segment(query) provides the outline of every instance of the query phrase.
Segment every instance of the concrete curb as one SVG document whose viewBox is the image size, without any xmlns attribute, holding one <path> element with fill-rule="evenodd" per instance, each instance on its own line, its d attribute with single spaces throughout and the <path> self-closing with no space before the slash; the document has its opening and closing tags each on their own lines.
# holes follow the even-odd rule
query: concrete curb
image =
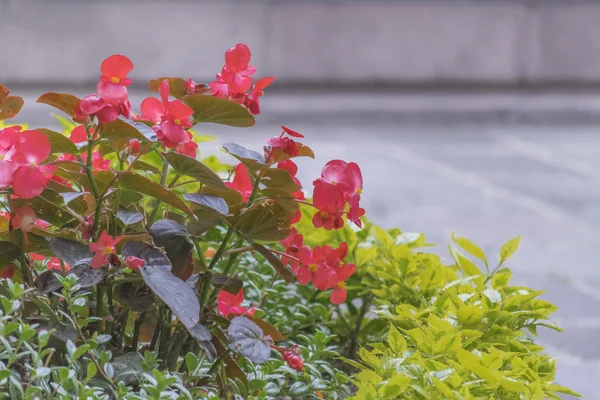
<svg viewBox="0 0 600 400">
<path fill-rule="evenodd" d="M 235 0 L 175 0 L 167 3 L 154 0 L 90 1 L 59 0 L 0 0 L 0 36 L 5 38 L 0 59 L 0 81 L 6 84 L 60 82 L 83 83 L 95 82 L 99 74 L 98 65 L 107 55 L 118 52 L 129 55 L 137 65 L 134 78 L 145 80 L 165 74 L 211 80 L 222 65 L 224 50 L 238 42 L 248 42 L 254 54 L 253 61 L 262 76 L 273 75 L 281 82 L 310 82 L 346 84 L 388 82 L 439 84 L 457 82 L 467 84 L 490 83 L 507 85 L 553 82 L 573 84 L 600 83 L 600 3 L 591 1 L 484 1 L 480 0 L 444 1 L 307 1 L 257 0 L 250 2 Z"/>
</svg>

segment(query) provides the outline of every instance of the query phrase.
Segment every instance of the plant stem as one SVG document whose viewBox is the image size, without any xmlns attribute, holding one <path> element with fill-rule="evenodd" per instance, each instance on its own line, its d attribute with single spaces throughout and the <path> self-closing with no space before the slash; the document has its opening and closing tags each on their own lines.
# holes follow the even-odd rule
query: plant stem
<svg viewBox="0 0 600 400">
<path fill-rule="evenodd" d="M 144 311 L 136 318 L 134 326 L 133 339 L 132 345 L 133 351 L 137 351 L 141 325 L 144 321 L 146 312 Z"/>
<path fill-rule="evenodd" d="M 170 361 L 168 367 L 170 371 L 176 370 L 177 362 L 184 340 L 185 334 L 184 328 L 179 328 L 173 336 L 171 354 Z"/>
<path fill-rule="evenodd" d="M 88 127 L 86 125 L 86 130 L 88 134 L 88 144 L 87 159 L 86 163 L 85 168 L 86 173 L 92 187 L 92 192 L 94 196 L 96 203 L 93 226 L 92 227 L 92 233 L 95 239 L 97 239 L 97 232 L 99 225 L 99 219 L 102 207 L 101 194 L 94 176 L 93 171 L 93 166 L 92 157 L 94 142 L 91 135 Z"/>
<path fill-rule="evenodd" d="M 20 255 L 21 273 L 25 282 L 30 286 L 28 287 L 33 287 L 33 276 L 30 268 L 29 263 L 25 254 L 25 245 L 24 234 L 20 228 L 18 231 L 19 245 L 21 249 Z"/>
<path fill-rule="evenodd" d="M 102 287 L 102 283 L 99 283 L 96 287 L 96 316 L 102 318 L 103 310 L 102 311 L 103 292 Z M 97 321 L 97 328 L 98 332 L 102 333 L 102 320 L 98 320 L 100 321 Z"/>
<path fill-rule="evenodd" d="M 177 182 L 180 178 L 181 176 L 180 174 L 176 174 L 175 176 L 170 183 L 169 182 L 168 188 L 173 188 L 173 187 Z"/>
<path fill-rule="evenodd" d="M 163 161 L 163 168 L 162 168 L 160 184 L 161 186 L 165 186 L 168 173 L 169 164 L 168 163 L 161 154 L 160 156 Z M 148 220 L 150 224 L 153 222 L 160 207 L 161 203 L 161 201 L 157 199 L 157 201 L 152 211 Z"/>
<path fill-rule="evenodd" d="M 351 334 L 350 346 L 348 354 L 348 357 L 352 359 L 354 358 L 356 352 L 356 348 L 358 344 L 358 337 L 364 317 L 368 311 L 370 305 L 373 297 L 369 294 L 363 298 L 363 303 L 360 309 L 359 315 L 358 315 L 355 328 Z"/>
</svg>

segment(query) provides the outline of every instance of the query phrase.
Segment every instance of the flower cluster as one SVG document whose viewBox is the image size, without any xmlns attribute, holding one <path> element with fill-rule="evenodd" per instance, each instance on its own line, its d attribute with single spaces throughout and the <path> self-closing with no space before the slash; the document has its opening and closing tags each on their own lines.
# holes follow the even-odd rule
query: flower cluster
<svg viewBox="0 0 600 400">
<path fill-rule="evenodd" d="M 273 77 L 260 78 L 252 87 L 253 80 L 252 75 L 256 72 L 256 68 L 249 65 L 251 56 L 250 49 L 244 44 L 238 44 L 233 48 L 227 50 L 225 56 L 225 64 L 220 73 L 216 75 L 216 80 L 209 84 L 213 95 L 235 101 L 246 106 L 251 113 L 255 115 L 260 113 L 260 108 L 259 99 L 264 93 L 264 89 L 274 81 Z M 191 81 L 185 86 L 190 90 L 196 86 L 195 82 Z"/>
<path fill-rule="evenodd" d="M 0 130 L 0 188 L 11 186 L 15 195 L 26 200 L 39 195 L 47 185 L 49 177 L 55 169 L 55 166 L 43 164 L 51 153 L 51 147 L 48 138 L 41 132 L 34 130 L 21 131 L 21 126 L 14 126 Z"/>
<path fill-rule="evenodd" d="M 359 167 L 355 162 L 347 163 L 341 160 L 332 160 L 326 164 L 322 171 L 321 177 L 313 182 L 314 187 L 313 194 L 313 204 L 318 210 L 313 217 L 313 223 L 316 228 L 322 227 L 328 230 L 341 228 L 343 225 L 342 215 L 346 214 L 347 218 L 359 227 L 363 227 L 360 218 L 366 212 L 359 204 L 363 184 L 361 171 Z M 345 213 L 347 203 L 350 209 Z"/>
<path fill-rule="evenodd" d="M 329 300 L 334 304 L 340 304 L 345 302 L 347 296 L 345 281 L 356 271 L 356 266 L 352 264 L 343 264 L 342 261 L 346 257 L 348 250 L 347 243 L 343 243 L 336 249 L 326 245 L 312 248 L 303 244 L 304 240 L 303 235 L 299 234 L 295 228 L 292 228 L 291 233 L 289 237 L 280 242 L 285 248 L 285 254 L 288 256 L 283 256 L 282 262 L 289 263 L 300 284 L 305 285 L 312 282 L 315 287 L 320 290 L 326 290 L 333 289 Z"/>
</svg>

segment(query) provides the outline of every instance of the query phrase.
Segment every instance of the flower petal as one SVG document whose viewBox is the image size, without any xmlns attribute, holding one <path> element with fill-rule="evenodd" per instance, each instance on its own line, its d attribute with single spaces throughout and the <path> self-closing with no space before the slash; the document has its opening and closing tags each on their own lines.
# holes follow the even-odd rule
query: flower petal
<svg viewBox="0 0 600 400">
<path fill-rule="evenodd" d="M 120 54 L 116 54 L 109 57 L 103 61 L 101 65 L 101 69 L 102 75 L 109 78 L 116 77 L 120 79 L 125 78 L 129 72 L 134 68 L 133 64 L 129 58 Z"/>
<path fill-rule="evenodd" d="M 27 165 L 29 166 L 20 166 L 14 173 L 12 185 L 14 193 L 19 197 L 25 199 L 31 198 L 39 195 L 44 189 L 47 183 L 47 177 L 38 166 Z"/>
<path fill-rule="evenodd" d="M 33 164 L 38 165 L 45 160 L 49 156 L 51 149 L 50 143 L 47 137 L 40 132 L 33 130 L 29 130 L 22 133 L 16 145 L 16 153 L 13 159 L 22 165 L 27 164 Z"/>
<path fill-rule="evenodd" d="M 117 106 L 124 103 L 128 100 L 128 91 L 126 87 L 122 85 L 109 82 L 99 82 L 97 85 L 97 91 L 100 96 L 108 103 Z"/>
</svg>

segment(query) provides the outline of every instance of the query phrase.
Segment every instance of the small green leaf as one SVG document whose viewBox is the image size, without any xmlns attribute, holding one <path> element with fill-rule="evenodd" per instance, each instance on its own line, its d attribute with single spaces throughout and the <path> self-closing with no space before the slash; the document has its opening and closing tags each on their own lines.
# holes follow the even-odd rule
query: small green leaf
<svg viewBox="0 0 600 400">
<path fill-rule="evenodd" d="M 74 155 L 78 154 L 78 150 L 76 146 L 65 136 L 60 133 L 44 128 L 35 129 L 44 134 L 48 139 L 50 143 L 51 147 L 51 153 L 57 153 L 59 154 L 66 153 Z"/>
<path fill-rule="evenodd" d="M 522 235 L 520 235 L 504 243 L 500 250 L 500 255 L 499 253 L 500 261 L 500 266 L 505 262 L 515 253 L 519 246 Z"/>
<path fill-rule="evenodd" d="M 461 364 L 476 375 L 482 379 L 486 380 L 489 384 L 494 386 L 498 385 L 499 381 L 495 373 L 482 365 L 478 357 L 472 353 L 463 349 L 459 349 L 456 354 L 458 359 Z"/>
<path fill-rule="evenodd" d="M 200 183 L 217 190 L 227 191 L 227 187 L 219 176 L 209 168 L 197 160 L 188 156 L 173 152 L 169 153 L 164 153 L 163 155 L 170 165 L 174 168 L 176 173 L 180 175 L 186 175 L 198 180 Z"/>
<path fill-rule="evenodd" d="M 287 170 L 282 169 L 278 168 L 270 168 L 264 173 L 261 181 L 267 188 L 278 189 L 290 192 L 295 192 L 301 189 L 294 181 Z"/>
<path fill-rule="evenodd" d="M 406 342 L 404 338 L 400 332 L 391 324 L 388 334 L 388 342 L 390 347 L 395 354 L 399 355 L 403 353 L 406 349 Z"/>
<path fill-rule="evenodd" d="M 37 369 L 36 367 L 35 374 L 36 378 L 41 378 L 47 376 L 51 373 L 51 369 L 47 367 L 38 367 Z"/>
<path fill-rule="evenodd" d="M 255 120 L 251 113 L 243 106 L 233 101 L 217 97 L 200 94 L 193 94 L 182 97 L 182 101 L 194 111 L 194 119 L 196 123 L 209 122 L 238 127 L 247 127 L 254 126 Z"/>
<path fill-rule="evenodd" d="M 120 188 L 124 190 L 130 190 L 142 194 L 149 195 L 174 207 L 182 211 L 191 216 L 193 216 L 193 214 L 187 206 L 177 195 L 166 188 L 132 171 L 124 171 L 119 174 L 118 183 Z"/>
<path fill-rule="evenodd" d="M 186 366 L 189 372 L 191 373 L 193 372 L 198 368 L 199 364 L 199 360 L 197 356 L 190 352 L 188 352 L 185 357 Z"/>
<path fill-rule="evenodd" d="M 133 121 L 120 117 L 120 118 L 112 122 L 105 124 L 101 124 L 98 130 L 98 133 L 101 138 L 112 139 L 137 139 L 144 142 L 155 142 L 158 140 L 155 132 L 148 126 L 140 122 Z"/>
<path fill-rule="evenodd" d="M 19 246 L 14 243 L 6 241 L 0 241 L 0 264 L 10 263 L 17 259 L 20 255 L 20 250 Z"/>
<path fill-rule="evenodd" d="M 471 242 L 467 239 L 463 237 L 456 237 L 455 232 L 452 232 L 452 240 L 468 253 L 474 257 L 479 259 L 483 261 L 486 266 L 488 266 L 488 262 L 484 252 L 478 246 Z"/>
<path fill-rule="evenodd" d="M 163 77 L 155 79 L 149 80 L 148 84 L 151 92 L 158 92 L 158 89 L 161 83 L 166 79 L 168 80 L 170 89 L 170 95 L 178 99 L 180 99 L 186 95 L 185 85 L 185 80 L 181 78 L 172 78 Z"/>
<path fill-rule="evenodd" d="M 483 294 L 493 303 L 497 303 L 501 302 L 501 294 L 496 290 L 492 288 L 488 288 L 483 291 Z"/>
</svg>

